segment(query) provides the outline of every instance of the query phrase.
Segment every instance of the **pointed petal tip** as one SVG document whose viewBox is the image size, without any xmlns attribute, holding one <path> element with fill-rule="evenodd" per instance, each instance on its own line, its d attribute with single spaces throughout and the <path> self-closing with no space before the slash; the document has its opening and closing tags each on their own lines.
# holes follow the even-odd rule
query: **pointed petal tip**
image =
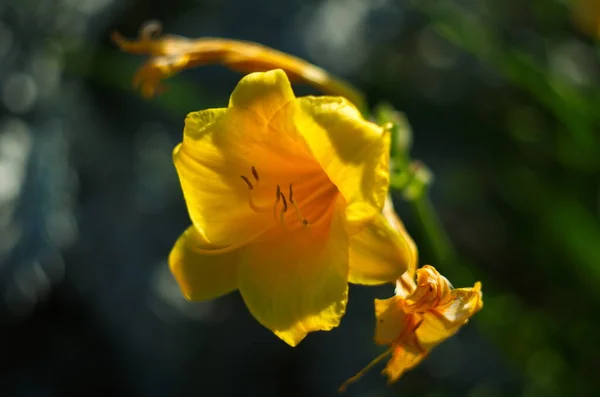
<svg viewBox="0 0 600 397">
<path fill-rule="evenodd" d="M 296 98 L 287 75 L 282 69 L 275 69 L 265 72 L 257 72 L 251 73 L 243 77 L 237 85 L 230 97 L 229 107 L 238 107 L 250 109 L 266 122 L 267 122 L 282 108 L 288 103 Z"/>
</svg>

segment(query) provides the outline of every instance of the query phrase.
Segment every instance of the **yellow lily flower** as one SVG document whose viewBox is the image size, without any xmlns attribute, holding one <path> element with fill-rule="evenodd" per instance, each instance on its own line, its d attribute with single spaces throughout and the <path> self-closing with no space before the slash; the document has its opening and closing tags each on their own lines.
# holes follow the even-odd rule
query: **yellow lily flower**
<svg viewBox="0 0 600 397">
<path fill-rule="evenodd" d="M 388 192 L 390 136 L 386 130 L 363 119 L 359 111 L 342 97 L 295 97 L 285 71 L 274 70 L 263 73 L 252 73 L 243 78 L 232 93 L 228 108 L 207 110 L 190 113 L 185 122 L 183 142 L 175 148 L 173 157 L 193 225 L 178 240 L 169 257 L 170 267 L 185 296 L 194 301 L 211 299 L 238 289 L 254 317 L 292 347 L 297 345 L 309 332 L 336 328 L 345 311 L 349 282 L 371 285 L 393 282 L 405 271 L 412 255 L 409 244 L 391 228 L 381 213 Z"/>
<path fill-rule="evenodd" d="M 371 367 L 390 355 L 390 359 L 382 372 L 387 376 L 389 384 L 397 381 L 405 371 L 412 369 L 421 362 L 433 348 L 456 333 L 483 306 L 480 282 L 476 282 L 473 288 L 462 288 L 454 289 L 448 280 L 444 277 L 432 266 L 426 265 L 416 271 L 416 284 L 414 280 L 414 272 L 407 272 L 397 282 L 395 296 L 383 300 L 375 299 L 375 311 L 376 319 L 375 342 L 381 345 L 390 345 L 390 349 L 383 353 L 357 374 L 342 385 L 340 391 L 344 390 L 348 384 L 357 380 Z"/>
</svg>

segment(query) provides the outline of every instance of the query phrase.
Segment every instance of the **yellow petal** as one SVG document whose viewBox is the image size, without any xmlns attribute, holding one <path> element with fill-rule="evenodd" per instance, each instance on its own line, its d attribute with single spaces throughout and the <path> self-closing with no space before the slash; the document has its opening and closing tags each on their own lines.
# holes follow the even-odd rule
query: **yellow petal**
<svg viewBox="0 0 600 397">
<path fill-rule="evenodd" d="M 206 255 L 198 253 L 198 250 L 208 250 L 213 249 L 192 226 L 185 231 L 177 241 L 169 256 L 169 266 L 185 297 L 190 300 L 208 300 L 225 294 L 237 289 L 237 251 L 219 255 Z"/>
<path fill-rule="evenodd" d="M 396 381 L 407 371 L 415 367 L 424 358 L 426 354 L 408 346 L 400 345 L 394 345 L 391 358 L 382 372 L 384 374 L 388 377 L 388 383 L 392 383 Z"/>
<path fill-rule="evenodd" d="M 423 314 L 423 321 L 416 332 L 417 337 L 421 345 L 424 349 L 429 350 L 446 339 L 453 335 L 482 307 L 481 290 L 481 285 L 478 281 L 473 288 L 463 288 L 452 290 L 452 300 L 443 306 L 440 306 Z"/>
<path fill-rule="evenodd" d="M 480 282 L 476 282 L 473 288 L 460 288 L 452 290 L 450 303 L 435 309 L 448 321 L 457 324 L 462 324 L 477 312 L 483 307 L 482 295 Z"/>
<path fill-rule="evenodd" d="M 410 276 L 410 271 L 406 271 L 396 282 L 395 295 L 400 298 L 406 299 L 415 291 L 417 287 L 414 278 Z"/>
<path fill-rule="evenodd" d="M 229 104 L 230 107 L 239 107 L 249 109 L 254 112 L 267 123 L 277 112 L 289 102 L 295 99 L 289 80 L 285 72 L 280 69 L 276 69 L 262 73 L 252 73 L 244 77 L 237 85 L 231 96 Z"/>
<path fill-rule="evenodd" d="M 406 315 L 402 308 L 402 303 L 400 298 L 395 296 L 384 300 L 375 299 L 375 314 L 376 318 L 375 341 L 376 343 L 381 345 L 390 344 L 400 336 L 405 330 L 407 326 Z"/>
<path fill-rule="evenodd" d="M 219 138 L 226 137 L 231 129 L 230 117 L 224 109 L 211 109 L 203 111 L 191 113 L 186 117 L 183 143 L 176 147 L 173 154 L 174 161 L 190 216 L 202 238 L 210 244 L 221 246 L 241 245 L 261 234 L 262 230 L 256 225 L 265 225 L 265 220 L 270 219 L 267 214 L 256 213 L 248 206 L 248 187 L 240 177 L 242 166 L 239 159 L 223 148 L 226 142 L 220 142 Z M 247 175 L 251 172 L 247 165 Z"/>
<path fill-rule="evenodd" d="M 275 242 L 253 244 L 247 247 L 241 257 L 238 282 L 240 291 L 247 306 L 256 319 L 291 346 L 295 346 L 310 332 L 320 330 L 330 330 L 338 325 L 345 310 L 347 299 L 348 255 L 348 239 L 342 223 L 342 211 L 338 202 L 330 227 L 312 228 L 308 227 L 285 233 Z"/>
<path fill-rule="evenodd" d="M 386 198 L 385 204 L 382 213 L 387 221 L 398 233 L 404 237 L 404 240 L 408 245 L 411 255 L 407 272 L 407 278 L 413 279 L 415 275 L 418 262 L 418 250 L 414 241 L 407 231 L 403 223 L 398 216 L 396 212 L 390 194 Z M 411 291 L 405 291 L 407 295 L 413 292 Z"/>
<path fill-rule="evenodd" d="M 401 334 L 392 343 L 392 357 L 382 372 L 388 376 L 388 383 L 394 382 L 406 371 L 414 367 L 428 354 L 428 350 L 424 349 L 417 338 L 416 332 L 422 323 L 422 316 L 419 314 L 405 314 L 402 325 L 403 329 Z"/>
<path fill-rule="evenodd" d="M 201 234 L 209 243 L 220 246 L 243 245 L 261 235 L 273 222 L 272 212 L 268 210 L 261 212 L 254 211 L 249 204 L 249 188 L 240 176 L 245 176 L 254 182 L 252 168 L 256 170 L 265 189 L 258 188 L 251 192 L 253 201 L 264 207 L 273 207 L 276 184 L 300 179 L 311 181 L 322 172 L 318 164 L 304 153 L 295 148 L 297 140 L 293 134 L 283 134 L 272 129 L 252 111 L 242 108 L 225 109 L 212 109 L 191 113 L 186 117 L 183 143 L 176 148 L 173 155 L 189 213 L 193 223 Z"/>
<path fill-rule="evenodd" d="M 273 224 L 272 213 L 268 211 L 255 211 L 250 207 L 248 186 L 240 176 L 245 176 L 254 181 L 252 167 L 257 171 L 264 189 L 255 189 L 252 193 L 252 199 L 264 208 L 274 205 L 276 184 L 302 180 L 312 180 L 323 173 L 318 163 L 307 153 L 303 143 L 295 131 L 281 131 L 273 129 L 268 123 L 268 118 L 282 106 L 294 98 L 285 73 L 278 70 L 265 73 L 254 73 L 243 78 L 232 95 L 229 109 L 213 109 L 190 113 L 186 119 L 183 142 L 175 150 L 173 156 L 190 216 L 194 225 L 205 240 L 214 245 L 223 246 L 241 246 L 259 237 Z"/>
<path fill-rule="evenodd" d="M 358 233 L 352 236 L 350 240 L 350 265 L 349 282 L 359 284 L 374 285 L 393 282 L 401 276 L 411 265 L 413 258 L 410 244 L 407 240 L 408 234 L 402 235 L 390 225 L 383 215 L 378 215 L 363 229 Z"/>
<path fill-rule="evenodd" d="M 273 117 L 295 100 L 287 75 L 280 69 L 262 73 L 252 73 L 242 78 L 231 95 L 226 119 L 224 118 L 219 136 L 214 143 L 227 152 L 229 157 L 236 158 L 238 163 L 255 166 L 262 177 L 271 177 L 281 183 L 304 178 L 322 171 L 319 165 L 307 152 L 303 141 L 294 129 L 277 129 L 270 123 Z"/>
<path fill-rule="evenodd" d="M 274 128 L 283 131 L 296 130 L 305 143 L 306 150 L 315 158 L 329 178 L 337 187 L 347 202 L 346 215 L 350 233 L 358 231 L 371 219 L 381 213 L 388 190 L 389 180 L 389 163 L 390 135 L 380 127 L 363 119 L 359 111 L 346 99 L 339 97 L 309 97 L 297 98 L 276 114 L 271 123 Z"/>
</svg>

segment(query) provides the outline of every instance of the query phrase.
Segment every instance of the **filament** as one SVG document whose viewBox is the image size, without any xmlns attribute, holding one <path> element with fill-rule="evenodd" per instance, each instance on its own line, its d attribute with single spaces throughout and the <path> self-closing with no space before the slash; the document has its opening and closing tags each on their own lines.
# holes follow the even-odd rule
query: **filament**
<svg viewBox="0 0 600 397">
<path fill-rule="evenodd" d="M 392 349 L 388 349 L 373 360 L 365 367 L 361 370 L 355 375 L 344 382 L 338 389 L 338 393 L 344 393 L 348 385 L 355 382 L 373 367 L 384 359 L 392 353 Z"/>
<path fill-rule="evenodd" d="M 287 202 L 285 196 L 280 192 L 280 188 L 278 184 L 279 196 L 281 199 L 283 206 L 283 207 L 280 212 L 280 222 L 285 229 L 286 227 L 285 220 L 284 218 L 288 208 Z"/>
<path fill-rule="evenodd" d="M 269 211 L 271 207 L 265 206 L 260 206 L 256 204 L 255 204 L 253 199 L 252 194 L 249 189 L 248 194 L 248 203 L 252 210 L 253 210 L 258 213 L 264 213 Z"/>
<path fill-rule="evenodd" d="M 293 198 L 293 192 L 292 183 L 290 183 L 289 188 L 289 199 L 290 203 L 294 206 L 296 213 L 301 220 L 303 226 L 307 226 L 308 225 L 308 221 L 302 214 L 296 202 Z"/>
<path fill-rule="evenodd" d="M 247 184 L 248 188 L 248 201 L 249 205 L 255 212 L 260 213 L 268 212 L 269 208 L 267 207 L 262 207 L 255 204 L 253 198 L 252 191 L 259 187 L 259 181 L 258 174 L 253 166 L 252 168 L 252 173 L 256 181 L 255 186 L 246 176 L 242 175 L 240 176 L 243 181 Z"/>
<path fill-rule="evenodd" d="M 273 207 L 273 217 L 276 221 L 277 219 L 277 206 L 281 199 L 281 190 L 279 185 L 277 185 L 276 194 L 276 200 Z"/>
<path fill-rule="evenodd" d="M 288 207 L 287 202 L 287 201 L 284 195 L 280 193 L 279 195 L 280 195 L 283 205 L 282 213 L 283 212 L 287 212 Z"/>
</svg>

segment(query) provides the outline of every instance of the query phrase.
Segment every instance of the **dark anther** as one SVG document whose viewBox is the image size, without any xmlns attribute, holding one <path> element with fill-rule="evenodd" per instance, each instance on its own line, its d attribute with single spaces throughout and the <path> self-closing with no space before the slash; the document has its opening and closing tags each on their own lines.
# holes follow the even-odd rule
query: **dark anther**
<svg viewBox="0 0 600 397">
<path fill-rule="evenodd" d="M 252 165 L 251 169 L 253 176 L 258 183 L 259 180 L 259 175 L 255 167 L 253 166 Z"/>
<path fill-rule="evenodd" d="M 252 190 L 253 189 L 253 185 L 252 184 L 248 178 L 242 175 L 240 176 L 248 186 L 249 190 Z"/>
<path fill-rule="evenodd" d="M 288 207 L 287 205 L 287 201 L 284 195 L 282 194 L 280 194 L 280 196 L 282 200 L 283 204 L 283 208 L 282 211 L 285 212 L 286 212 Z"/>
<path fill-rule="evenodd" d="M 304 226 L 308 225 L 308 221 L 305 219 L 304 218 L 302 222 Z"/>
<path fill-rule="evenodd" d="M 289 197 L 290 203 L 294 203 L 293 196 L 292 184 L 290 182 L 289 189 Z"/>
</svg>

